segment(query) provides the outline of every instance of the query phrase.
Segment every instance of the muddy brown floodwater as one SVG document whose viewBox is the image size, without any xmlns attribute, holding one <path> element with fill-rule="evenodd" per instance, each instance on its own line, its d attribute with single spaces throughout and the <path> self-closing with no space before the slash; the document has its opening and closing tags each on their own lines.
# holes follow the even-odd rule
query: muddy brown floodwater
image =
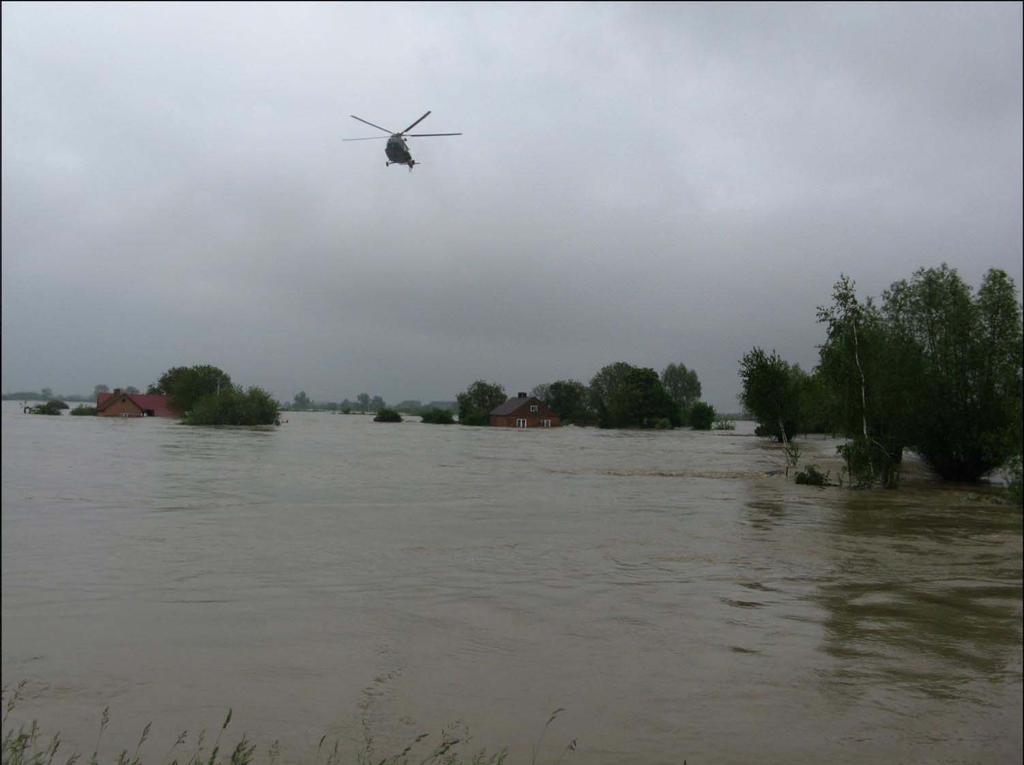
<svg viewBox="0 0 1024 765">
<path fill-rule="evenodd" d="M 310 759 L 321 736 L 339 737 L 343 751 L 357 752 L 368 733 L 381 756 L 399 751 L 415 736 L 461 720 L 478 748 L 509 747 L 512 762 L 527 762 L 551 711 L 565 708 L 544 735 L 539 762 L 554 762 L 573 738 L 578 746 L 564 761 L 595 763 L 1019 763 L 1022 755 L 1022 515 L 985 487 L 939 486 L 915 465 L 901 490 L 862 492 L 797 486 L 777 473 L 782 455 L 741 423 L 737 432 L 617 432 L 571 428 L 534 432 L 371 422 L 369 417 L 295 413 L 276 431 L 194 429 L 170 421 L 28 416 L 5 401 L 2 422 L 2 673 L 5 687 L 28 680 L 12 721 L 38 719 L 45 732 L 62 731 L 64 751 L 92 751 L 103 707 L 112 715 L 101 755 L 133 747 L 144 724 L 154 722 L 143 756 L 158 762 L 181 730 L 216 729 L 231 706 L 235 734 L 245 731 L 263 747 L 279 738 L 285 760 Z M 834 441 L 805 440 L 803 463 L 831 457 Z"/>
</svg>

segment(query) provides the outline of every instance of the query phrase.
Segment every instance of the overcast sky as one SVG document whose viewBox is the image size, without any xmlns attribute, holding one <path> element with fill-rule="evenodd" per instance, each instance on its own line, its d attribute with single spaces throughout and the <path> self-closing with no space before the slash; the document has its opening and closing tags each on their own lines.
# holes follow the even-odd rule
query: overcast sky
<svg viewBox="0 0 1024 765">
<path fill-rule="evenodd" d="M 301 389 L 317 400 L 339 400 L 365 391 L 388 399 L 451 399 L 477 378 L 501 383 L 510 394 L 559 378 L 589 379 L 603 365 L 619 360 L 659 370 L 676 361 L 697 370 L 707 399 L 720 410 L 737 410 L 738 359 L 756 344 L 812 369 L 823 333 L 814 316 L 842 272 L 872 296 L 918 268 L 948 262 L 973 286 L 993 266 L 1022 281 L 1022 4 L 743 5 L 737 4 L 48 4 L 3 3 L 3 190 L 3 388 L 90 392 L 95 384 L 146 386 L 170 366 L 213 363 L 244 385 L 261 385 L 287 401 Z M 417 169 L 385 166 L 384 141 L 341 142 L 378 132 L 349 118 L 350 113 L 401 130 L 430 108 L 422 132 L 463 131 L 459 137 L 409 139 Z"/>
</svg>

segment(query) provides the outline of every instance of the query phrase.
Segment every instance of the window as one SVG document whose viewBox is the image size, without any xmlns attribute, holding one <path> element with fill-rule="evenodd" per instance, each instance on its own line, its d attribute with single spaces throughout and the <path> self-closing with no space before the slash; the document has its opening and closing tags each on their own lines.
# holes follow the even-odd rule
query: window
<svg viewBox="0 0 1024 765">
<path fill-rule="evenodd" d="M 537 413 L 538 411 L 538 405 L 531 405 L 530 408 L 530 412 L 533 413 Z"/>
<path fill-rule="evenodd" d="M 546 419 L 542 420 L 542 427 L 546 428 L 550 428 L 551 426 L 551 420 L 549 419 Z"/>
<path fill-rule="evenodd" d="M 527 420 L 524 418 L 516 418 L 516 427 L 524 430 L 527 426 Z"/>
</svg>

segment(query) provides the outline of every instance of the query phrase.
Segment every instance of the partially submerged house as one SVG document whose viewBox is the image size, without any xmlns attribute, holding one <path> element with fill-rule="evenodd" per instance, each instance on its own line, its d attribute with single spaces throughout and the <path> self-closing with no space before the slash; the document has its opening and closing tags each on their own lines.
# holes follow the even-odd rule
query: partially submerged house
<svg viewBox="0 0 1024 765">
<path fill-rule="evenodd" d="M 172 408 L 167 395 L 126 393 L 120 389 L 116 389 L 111 393 L 100 393 L 97 397 L 96 416 L 119 417 L 178 417 L 182 414 Z"/>
<path fill-rule="evenodd" d="M 524 392 L 520 392 L 517 397 L 511 398 L 491 411 L 489 416 L 491 427 L 510 427 L 522 429 L 529 428 L 545 428 L 562 426 L 559 417 L 538 398 L 529 396 Z"/>
</svg>

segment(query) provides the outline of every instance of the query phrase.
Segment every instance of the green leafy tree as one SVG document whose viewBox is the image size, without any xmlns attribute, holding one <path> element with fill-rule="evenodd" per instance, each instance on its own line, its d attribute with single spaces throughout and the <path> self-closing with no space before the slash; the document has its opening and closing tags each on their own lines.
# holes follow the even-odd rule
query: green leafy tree
<svg viewBox="0 0 1024 765">
<path fill-rule="evenodd" d="M 610 423 L 614 417 L 611 412 L 612 400 L 618 388 L 625 383 L 626 376 L 636 367 L 624 362 L 615 362 L 604 367 L 595 374 L 591 380 L 589 390 L 591 408 L 599 424 L 603 427 L 611 427 Z"/>
<path fill-rule="evenodd" d="M 149 392 L 169 396 L 171 405 L 180 412 L 187 413 L 201 398 L 232 387 L 231 377 L 219 368 L 209 365 L 196 365 L 191 367 L 175 367 L 166 371 L 156 383 L 149 386 Z"/>
<path fill-rule="evenodd" d="M 600 426 L 610 428 L 655 427 L 665 421 L 671 426 L 677 426 L 681 421 L 678 409 L 669 395 L 663 388 L 659 377 L 653 369 L 635 367 L 621 361 L 604 367 L 591 381 L 591 396 Z"/>
<path fill-rule="evenodd" d="M 661 377 L 662 385 L 674 401 L 680 413 L 681 420 L 684 424 L 694 404 L 701 397 L 701 384 L 695 371 L 689 369 L 682 363 L 677 364 L 671 363 L 663 370 Z"/>
<path fill-rule="evenodd" d="M 698 430 L 710 430 L 715 420 L 716 413 L 712 405 L 702 401 L 696 401 L 691 407 L 689 414 L 689 422 L 693 429 Z"/>
<path fill-rule="evenodd" d="M 110 389 L 107 385 L 103 384 L 99 384 L 94 386 L 94 398 L 98 399 L 99 395 L 105 393 L 109 393 Z"/>
<path fill-rule="evenodd" d="M 466 391 L 457 395 L 459 423 L 466 425 L 489 425 L 489 415 L 492 410 L 507 400 L 503 387 L 497 384 L 489 383 L 483 380 L 478 380 L 471 384 Z"/>
<path fill-rule="evenodd" d="M 381 407 L 377 411 L 373 421 L 378 422 L 402 422 L 403 419 L 400 413 L 396 410 L 385 407 Z"/>
<path fill-rule="evenodd" d="M 367 412 L 369 407 L 370 401 L 371 400 L 369 394 L 365 393 L 361 393 L 357 395 L 357 401 L 362 412 Z"/>
<path fill-rule="evenodd" d="M 839 429 L 835 422 L 835 412 L 837 408 L 837 403 L 829 386 L 820 369 L 816 369 L 812 374 L 803 376 L 800 392 L 801 431 L 807 433 L 817 433 L 830 434 L 837 433 Z"/>
<path fill-rule="evenodd" d="M 532 389 L 530 395 L 537 398 L 550 406 L 548 403 L 550 384 L 539 384 Z"/>
<path fill-rule="evenodd" d="M 559 380 L 543 386 L 546 390 L 546 395 L 543 399 L 546 405 L 558 415 L 563 424 L 589 425 L 597 421 L 590 406 L 590 397 L 587 388 L 581 381 L 571 380 Z"/>
<path fill-rule="evenodd" d="M 313 403 L 306 393 L 305 391 L 301 391 L 293 397 L 293 408 L 297 410 L 303 410 L 311 408 Z"/>
<path fill-rule="evenodd" d="M 908 437 L 915 395 L 911 382 L 921 374 L 917 353 L 909 337 L 894 330 L 871 299 L 859 301 L 852 281 L 844 274 L 834 286 L 831 306 L 818 308 L 818 320 L 826 325 L 827 339 L 820 349 L 820 362 L 816 372 L 828 388 L 829 422 L 850 440 L 840 448 L 852 481 L 861 486 L 879 482 L 887 486 L 895 485 Z"/>
<path fill-rule="evenodd" d="M 370 410 L 378 412 L 386 408 L 386 403 L 380 395 L 376 395 L 370 400 L 369 404 Z"/>
<path fill-rule="evenodd" d="M 914 369 L 920 373 L 904 381 L 912 393 L 912 416 L 906 436 L 913 447 L 939 475 L 948 480 L 976 481 L 1008 460 L 1021 449 L 1022 327 L 1021 309 L 1013 282 L 1002 270 L 989 270 L 975 296 L 956 271 L 943 264 L 940 268 L 919 269 L 909 281 L 897 281 L 884 295 L 884 313 L 894 335 L 916 353 Z"/>
<path fill-rule="evenodd" d="M 800 388 L 803 374 L 798 367 L 787 363 L 773 350 L 770 355 L 757 346 L 741 358 L 739 374 L 742 380 L 741 402 L 746 410 L 757 420 L 763 432 L 786 444 L 797 434 L 799 423 Z"/>
<path fill-rule="evenodd" d="M 191 425 L 233 426 L 253 426 L 279 424 L 279 408 L 276 400 L 266 391 L 257 387 L 250 387 L 244 391 L 240 386 L 227 385 L 212 393 L 207 394 L 195 402 L 192 408 L 185 416 L 184 423 Z"/>
</svg>

